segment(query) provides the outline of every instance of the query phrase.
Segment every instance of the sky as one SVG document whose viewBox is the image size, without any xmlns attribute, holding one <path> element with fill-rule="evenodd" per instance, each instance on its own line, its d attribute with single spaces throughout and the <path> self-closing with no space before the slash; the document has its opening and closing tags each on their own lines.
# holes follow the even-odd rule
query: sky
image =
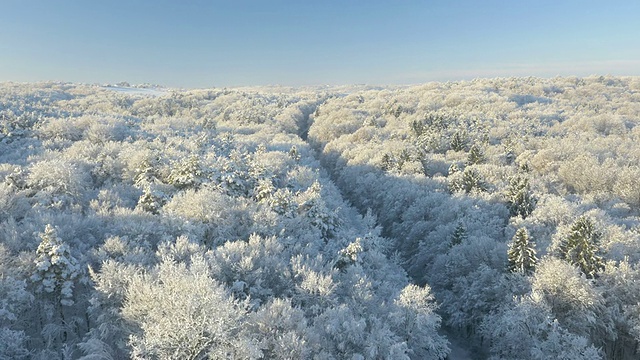
<svg viewBox="0 0 640 360">
<path fill-rule="evenodd" d="M 640 1 L 636 0 L 551 0 L 528 1 L 460 0 L 356 0 L 174 0 L 113 0 L 109 1 L 77 0 L 0 0 L 0 81 L 32 82 L 37 81 L 57 81 L 91 83 L 149 83 L 172 87 L 199 88 L 268 85 L 292 86 L 362 84 L 377 85 L 412 84 L 433 81 L 454 81 L 497 76 L 537 76 L 640 75 Z"/>
</svg>

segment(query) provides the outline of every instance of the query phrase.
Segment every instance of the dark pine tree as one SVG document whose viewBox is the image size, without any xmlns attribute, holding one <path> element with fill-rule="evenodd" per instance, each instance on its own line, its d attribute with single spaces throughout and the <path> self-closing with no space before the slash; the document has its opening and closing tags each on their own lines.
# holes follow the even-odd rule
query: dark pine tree
<svg viewBox="0 0 640 360">
<path fill-rule="evenodd" d="M 537 258 L 534 243 L 530 237 L 526 228 L 519 228 L 513 238 L 508 250 L 508 270 L 512 272 L 518 272 L 528 274 L 532 273 L 534 271 L 537 264 Z"/>
<path fill-rule="evenodd" d="M 596 230 L 593 222 L 585 216 L 580 216 L 572 226 L 570 234 L 563 242 L 560 248 L 562 257 L 574 266 L 578 266 L 583 273 L 589 278 L 595 277 L 597 272 L 604 268 L 604 263 L 602 258 L 598 255 L 599 249 L 598 244 L 602 234 Z"/>
<path fill-rule="evenodd" d="M 458 223 L 458 224 L 452 236 L 451 241 L 451 246 L 454 246 L 460 244 L 468 238 L 465 226 L 462 223 Z"/>
<path fill-rule="evenodd" d="M 517 175 L 518 176 L 510 177 L 509 184 L 507 191 L 507 198 L 509 211 L 511 216 L 519 216 L 524 219 L 532 213 L 536 204 L 536 199 L 532 194 L 530 188 L 529 183 L 527 178 Z"/>
<path fill-rule="evenodd" d="M 451 136 L 450 145 L 451 149 L 455 151 L 464 151 L 467 145 L 467 138 L 466 134 L 462 131 L 457 131 Z"/>
<path fill-rule="evenodd" d="M 485 157 L 484 153 L 479 145 L 475 144 L 473 145 L 472 145 L 469 151 L 466 164 L 469 165 L 479 164 L 484 162 L 485 161 Z"/>
</svg>

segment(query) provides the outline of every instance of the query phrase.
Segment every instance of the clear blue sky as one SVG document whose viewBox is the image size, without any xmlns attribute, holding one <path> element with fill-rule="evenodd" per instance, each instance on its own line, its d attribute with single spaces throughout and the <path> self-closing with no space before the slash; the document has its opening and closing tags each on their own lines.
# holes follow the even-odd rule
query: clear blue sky
<svg viewBox="0 0 640 360">
<path fill-rule="evenodd" d="M 586 0 L 519 1 L 393 0 L 256 0 L 252 1 L 126 0 L 2 0 L 0 8 L 0 81 L 29 81 L 52 80 L 92 83 L 145 82 L 175 87 L 211 87 L 252 85 L 399 84 L 499 76 L 538 76 L 607 74 L 620 75 L 640 75 L 640 0 Z"/>
</svg>

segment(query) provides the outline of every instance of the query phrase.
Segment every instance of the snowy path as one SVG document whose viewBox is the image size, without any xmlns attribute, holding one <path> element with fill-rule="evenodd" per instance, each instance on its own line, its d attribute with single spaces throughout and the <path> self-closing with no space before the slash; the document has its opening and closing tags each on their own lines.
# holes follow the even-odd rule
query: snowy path
<svg viewBox="0 0 640 360">
<path fill-rule="evenodd" d="M 480 353 L 474 353 L 470 347 L 467 339 L 457 336 L 443 327 L 439 331 L 446 337 L 450 344 L 449 346 L 451 350 L 447 360 L 472 360 L 485 359 L 487 355 Z M 343 198 L 352 201 L 346 195 L 344 190 L 335 179 L 335 175 L 332 169 L 326 167 L 322 160 L 322 152 L 315 148 L 312 143 L 309 142 L 307 137 L 309 128 L 313 125 L 313 121 L 310 117 L 310 114 L 314 113 L 322 104 L 318 104 L 306 114 L 303 123 L 299 132 L 299 136 L 306 142 L 308 143 L 310 147 L 316 151 L 316 157 L 323 168 L 325 169 L 340 192 Z M 354 211 L 358 211 L 354 205 Z"/>
<path fill-rule="evenodd" d="M 449 355 L 448 360 L 473 360 L 484 359 L 487 357 L 481 353 L 474 352 L 470 349 L 470 345 L 468 339 L 457 336 L 449 331 L 445 328 L 441 328 L 440 333 L 444 335 L 448 340 L 450 342 L 449 346 L 451 350 Z"/>
<path fill-rule="evenodd" d="M 469 360 L 478 359 L 473 357 L 472 357 L 469 351 L 460 346 L 460 344 L 453 341 L 452 340 L 454 339 L 449 338 L 451 351 L 449 355 L 449 360 Z"/>
</svg>

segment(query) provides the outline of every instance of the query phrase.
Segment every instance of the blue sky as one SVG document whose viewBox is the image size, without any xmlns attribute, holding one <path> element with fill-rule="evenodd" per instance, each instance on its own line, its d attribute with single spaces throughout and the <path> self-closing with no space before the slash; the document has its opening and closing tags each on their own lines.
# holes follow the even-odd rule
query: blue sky
<svg viewBox="0 0 640 360">
<path fill-rule="evenodd" d="M 467 1 L 289 0 L 170 1 L 164 0 L 129 0 L 99 1 L 3 0 L 0 15 L 0 81 L 33 81 L 50 80 L 95 83 L 153 83 L 175 87 L 212 87 L 256 85 L 383 84 L 403 84 L 500 76 L 539 76 L 608 74 L 617 75 L 640 75 L 640 1 L 545 0 L 541 1 L 487 0 Z"/>
</svg>

